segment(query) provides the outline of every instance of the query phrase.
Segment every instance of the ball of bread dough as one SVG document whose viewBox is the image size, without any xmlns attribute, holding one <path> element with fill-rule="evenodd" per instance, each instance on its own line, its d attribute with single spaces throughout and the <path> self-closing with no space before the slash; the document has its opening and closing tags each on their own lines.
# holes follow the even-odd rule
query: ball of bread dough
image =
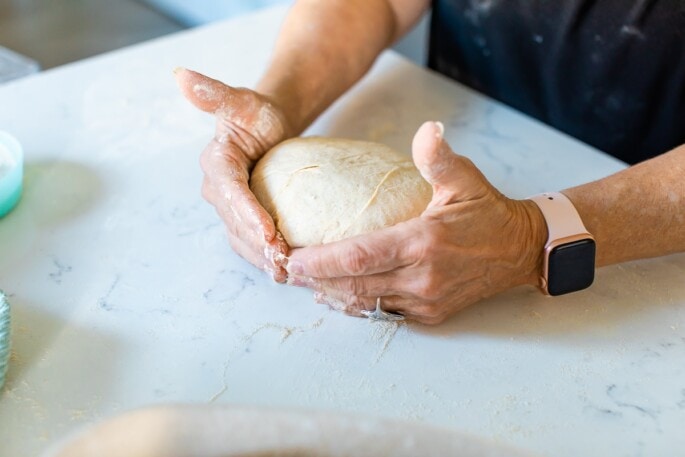
<svg viewBox="0 0 685 457">
<path fill-rule="evenodd" d="M 410 158 L 382 144 L 344 139 L 310 137 L 290 139 L 272 148 L 256 165 L 251 175 L 250 186 L 257 199 L 274 219 L 277 227 L 291 247 L 300 247 L 332 242 L 392 225 L 420 215 L 427 206 L 432 196 L 432 187 L 423 179 Z"/>
</svg>

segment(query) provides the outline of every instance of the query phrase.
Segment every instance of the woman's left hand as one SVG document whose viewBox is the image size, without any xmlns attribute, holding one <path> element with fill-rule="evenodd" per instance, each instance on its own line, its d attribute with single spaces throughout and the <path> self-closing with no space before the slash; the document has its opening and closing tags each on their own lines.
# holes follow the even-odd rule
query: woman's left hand
<svg viewBox="0 0 685 457">
<path fill-rule="evenodd" d="M 412 147 L 414 162 L 423 176 L 433 187 L 433 199 L 421 216 L 385 229 L 328 244 L 297 249 L 291 252 L 287 268 L 290 283 L 311 287 L 317 291 L 317 299 L 354 315 L 361 315 L 361 310 L 375 310 L 377 297 L 382 297 L 383 310 L 402 314 L 411 319 L 428 324 L 437 324 L 461 309 L 484 298 L 522 284 L 537 284 L 542 264 L 542 249 L 547 236 L 546 223 L 536 205 L 531 201 L 509 199 L 492 186 L 469 159 L 453 153 L 443 138 L 443 127 L 440 123 L 426 122 L 415 135 Z"/>
</svg>

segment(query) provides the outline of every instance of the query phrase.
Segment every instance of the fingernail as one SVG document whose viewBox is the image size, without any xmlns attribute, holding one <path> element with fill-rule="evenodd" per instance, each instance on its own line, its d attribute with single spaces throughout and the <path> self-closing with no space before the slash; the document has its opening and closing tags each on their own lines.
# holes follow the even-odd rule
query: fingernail
<svg viewBox="0 0 685 457">
<path fill-rule="evenodd" d="M 173 69 L 173 73 L 176 75 L 180 72 L 184 70 L 185 68 L 178 66 Z"/>
<path fill-rule="evenodd" d="M 445 135 L 444 134 L 445 129 L 443 123 L 439 121 L 436 121 L 435 124 L 439 131 L 438 135 L 437 133 L 436 136 L 436 137 L 441 138 Z"/>
<path fill-rule="evenodd" d="M 299 262 L 291 259 L 286 266 L 286 270 L 289 274 L 294 275 L 298 275 L 303 276 L 304 270 L 303 264 Z"/>
</svg>

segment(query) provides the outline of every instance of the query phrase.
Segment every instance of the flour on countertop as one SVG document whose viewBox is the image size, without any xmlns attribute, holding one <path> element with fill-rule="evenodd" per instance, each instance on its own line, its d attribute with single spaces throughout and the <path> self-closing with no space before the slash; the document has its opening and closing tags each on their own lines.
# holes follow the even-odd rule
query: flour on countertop
<svg viewBox="0 0 685 457">
<path fill-rule="evenodd" d="M 401 326 L 407 326 L 403 321 L 383 321 L 377 320 L 369 322 L 372 327 L 371 338 L 374 342 L 382 343 L 374 363 L 379 362 L 387 352 L 390 345 L 394 339 Z"/>
<path fill-rule="evenodd" d="M 321 326 L 324 320 L 325 319 L 321 318 L 307 326 L 288 326 L 271 322 L 265 323 L 254 329 L 251 333 L 244 337 L 244 341 L 248 342 L 257 334 L 263 330 L 268 329 L 281 330 L 281 343 L 285 342 L 289 337 L 295 333 L 303 333 L 309 330 L 315 329 Z"/>
</svg>

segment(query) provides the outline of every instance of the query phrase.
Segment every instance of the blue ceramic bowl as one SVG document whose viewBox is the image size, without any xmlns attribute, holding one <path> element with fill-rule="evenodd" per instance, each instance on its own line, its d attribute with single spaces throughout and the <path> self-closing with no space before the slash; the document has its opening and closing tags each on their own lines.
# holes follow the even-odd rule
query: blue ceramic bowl
<svg viewBox="0 0 685 457">
<path fill-rule="evenodd" d="M 23 151 L 20 143 L 12 136 L 6 132 L 0 131 L 0 218 L 7 214 L 16 206 L 20 199 L 23 185 Z"/>
</svg>

